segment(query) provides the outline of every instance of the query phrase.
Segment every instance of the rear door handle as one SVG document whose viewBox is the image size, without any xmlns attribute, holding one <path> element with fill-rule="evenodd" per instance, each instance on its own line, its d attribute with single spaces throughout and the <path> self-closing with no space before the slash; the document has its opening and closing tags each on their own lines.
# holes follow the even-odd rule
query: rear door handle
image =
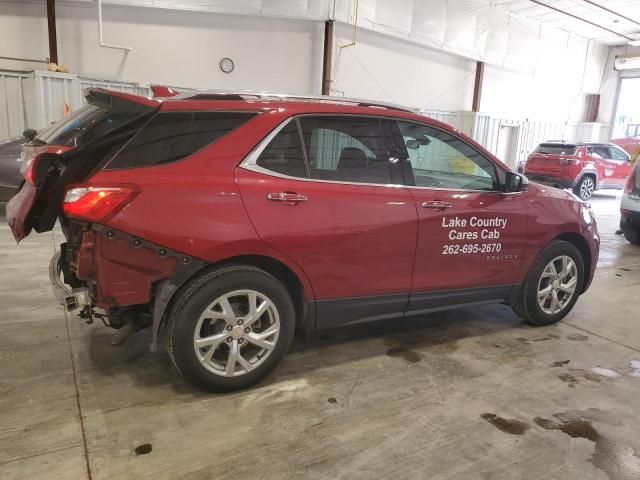
<svg viewBox="0 0 640 480">
<path fill-rule="evenodd" d="M 444 211 L 444 210 L 452 207 L 452 204 L 442 201 L 437 200 L 433 201 L 425 201 L 421 203 L 422 208 L 428 208 L 433 209 L 439 211 Z"/>
<path fill-rule="evenodd" d="M 307 196 L 293 192 L 274 192 L 266 195 L 267 200 L 279 202 L 289 205 L 296 205 L 299 203 L 307 201 Z"/>
</svg>

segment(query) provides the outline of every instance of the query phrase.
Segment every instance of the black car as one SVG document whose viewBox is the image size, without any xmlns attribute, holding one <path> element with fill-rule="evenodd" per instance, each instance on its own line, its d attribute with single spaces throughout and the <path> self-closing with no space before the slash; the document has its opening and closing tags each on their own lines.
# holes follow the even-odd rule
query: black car
<svg viewBox="0 0 640 480">
<path fill-rule="evenodd" d="M 20 173 L 21 159 L 21 151 L 22 147 L 28 140 L 21 136 L 4 140 L 0 140 L 0 203 L 7 202 L 16 191 L 24 179 Z"/>
</svg>

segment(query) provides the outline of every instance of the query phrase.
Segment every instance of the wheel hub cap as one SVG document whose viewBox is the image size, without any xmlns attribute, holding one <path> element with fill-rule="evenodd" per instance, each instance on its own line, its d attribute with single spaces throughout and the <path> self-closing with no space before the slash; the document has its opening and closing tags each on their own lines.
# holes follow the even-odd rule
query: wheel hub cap
<svg viewBox="0 0 640 480">
<path fill-rule="evenodd" d="M 243 337 L 244 333 L 244 328 L 241 326 L 238 326 L 234 327 L 231 333 L 233 338 L 237 340 L 238 339 Z"/>
</svg>

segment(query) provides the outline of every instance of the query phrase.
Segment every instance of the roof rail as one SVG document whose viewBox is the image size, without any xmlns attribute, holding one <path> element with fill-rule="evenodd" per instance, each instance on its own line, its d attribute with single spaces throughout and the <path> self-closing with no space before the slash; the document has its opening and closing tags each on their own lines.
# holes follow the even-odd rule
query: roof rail
<svg viewBox="0 0 640 480">
<path fill-rule="evenodd" d="M 317 102 L 359 106 L 381 108 L 413 113 L 418 113 L 418 109 L 414 109 L 396 104 L 362 99 L 332 96 L 310 95 L 294 95 L 271 92 L 244 90 L 195 90 L 176 95 L 171 99 L 180 100 L 234 100 L 257 101 L 275 101 Z"/>
</svg>

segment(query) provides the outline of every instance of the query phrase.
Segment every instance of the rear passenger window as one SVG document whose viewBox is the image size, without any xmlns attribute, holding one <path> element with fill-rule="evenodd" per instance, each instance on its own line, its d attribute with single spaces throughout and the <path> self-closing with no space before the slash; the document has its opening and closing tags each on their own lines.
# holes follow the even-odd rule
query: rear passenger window
<svg viewBox="0 0 640 480">
<path fill-rule="evenodd" d="M 279 132 L 260 155 L 257 161 L 257 165 L 269 170 L 286 175 L 297 177 L 307 177 L 300 136 L 295 121 L 291 121 Z"/>
<path fill-rule="evenodd" d="M 363 183 L 386 184 L 392 183 L 391 179 L 389 159 L 385 145 L 380 121 L 375 118 L 344 116 L 323 116 L 321 117 L 301 117 L 300 121 L 309 165 L 310 177 L 315 179 Z"/>
<path fill-rule="evenodd" d="M 610 159 L 611 157 L 611 153 L 609 148 L 605 146 L 592 146 L 594 147 L 589 147 L 589 154 L 594 157 L 596 158 L 603 159 Z"/>
<path fill-rule="evenodd" d="M 160 112 L 132 138 L 114 158 L 107 164 L 106 169 L 129 168 L 163 164 L 177 161 L 194 153 L 213 142 L 253 117 L 255 113 L 213 112 Z"/>
</svg>

